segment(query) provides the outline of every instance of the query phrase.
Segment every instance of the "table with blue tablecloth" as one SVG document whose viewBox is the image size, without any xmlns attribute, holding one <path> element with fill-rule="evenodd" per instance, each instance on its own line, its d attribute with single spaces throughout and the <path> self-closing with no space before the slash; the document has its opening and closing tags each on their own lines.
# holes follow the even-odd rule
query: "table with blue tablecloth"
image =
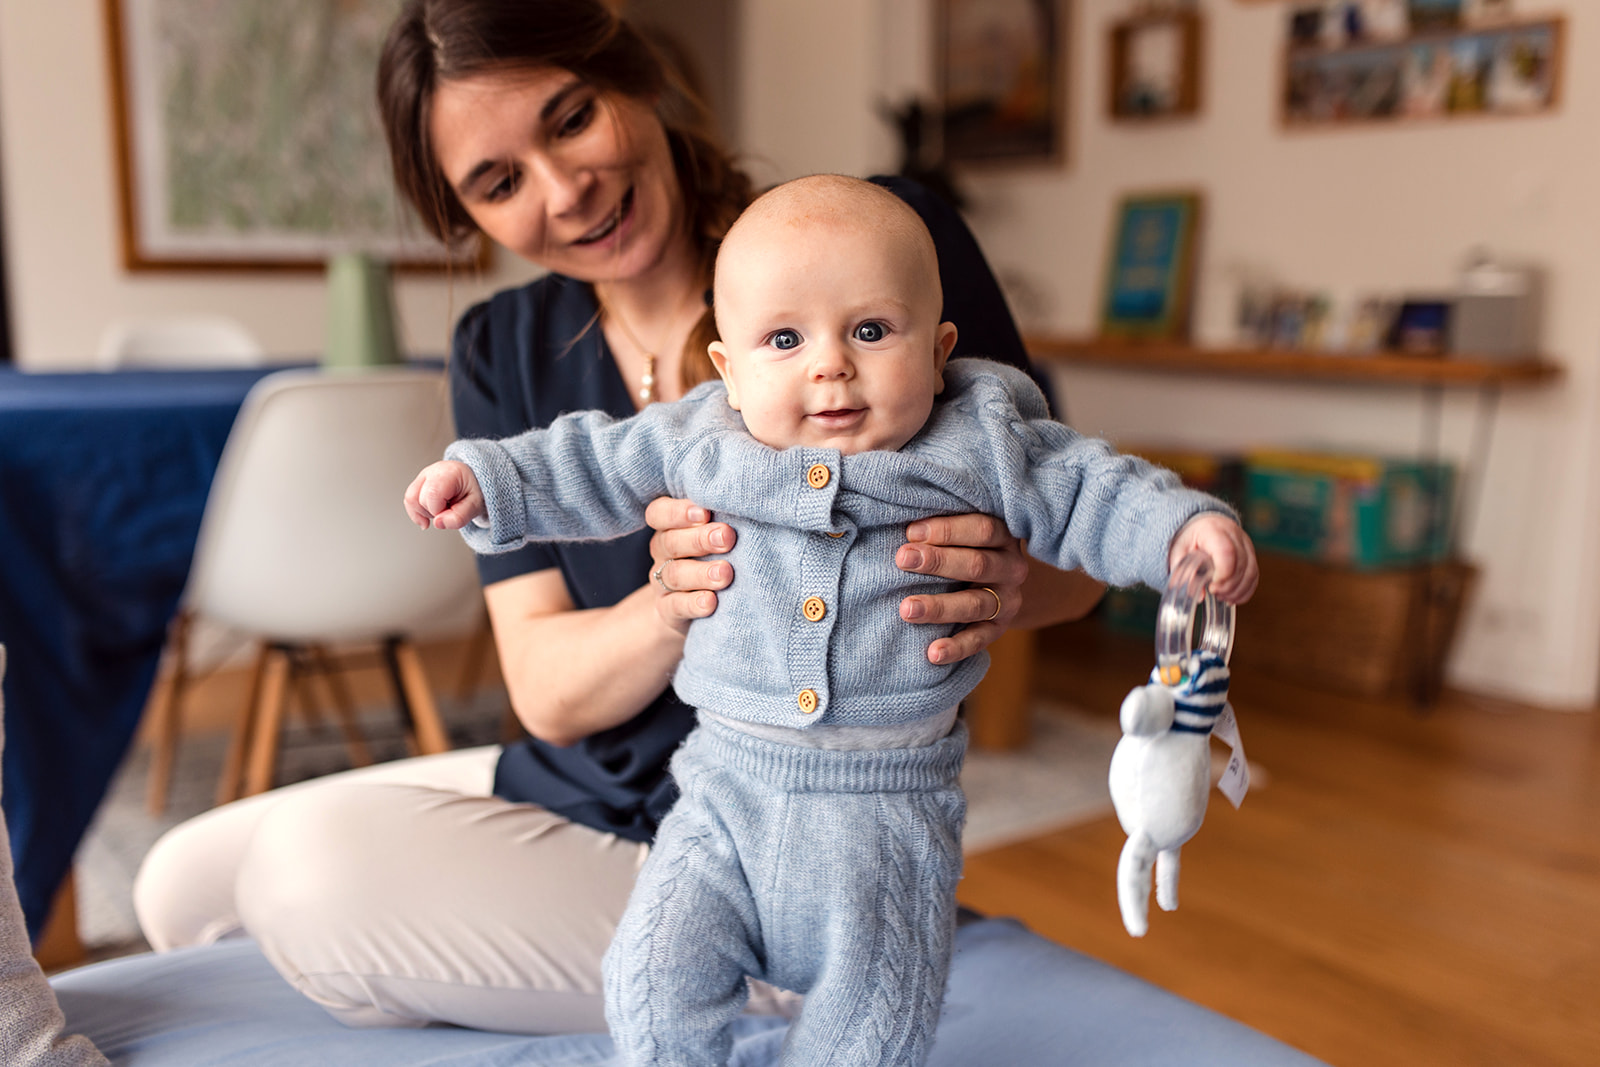
<svg viewBox="0 0 1600 1067">
<path fill-rule="evenodd" d="M 31 933 L 36 937 L 82 837 L 132 739 L 154 680 L 167 630 L 186 579 L 207 494 L 234 418 L 251 386 L 279 366 L 248 369 L 35 374 L 0 367 L 0 639 L 11 655 L 5 686 L 4 809 L 16 863 L 16 883 Z"/>
</svg>

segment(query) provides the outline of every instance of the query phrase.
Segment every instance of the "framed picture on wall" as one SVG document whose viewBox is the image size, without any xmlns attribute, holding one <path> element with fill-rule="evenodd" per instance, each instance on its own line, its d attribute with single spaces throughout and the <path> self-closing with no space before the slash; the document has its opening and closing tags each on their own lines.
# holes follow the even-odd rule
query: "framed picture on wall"
<svg viewBox="0 0 1600 1067">
<path fill-rule="evenodd" d="M 1181 341 L 1188 338 L 1197 242 L 1202 206 L 1202 195 L 1194 190 L 1133 194 L 1123 197 L 1114 215 L 1105 275 L 1100 327 L 1102 336 L 1115 339 Z"/>
<path fill-rule="evenodd" d="M 1352 123 L 1538 115 L 1559 106 L 1565 20 L 1557 16 L 1496 22 L 1413 35 L 1399 41 L 1359 41 L 1331 48 L 1287 42 L 1281 112 L 1286 127 L 1303 128 Z"/>
<path fill-rule="evenodd" d="M 111 47 L 111 73 L 124 265 L 130 270 L 323 269 L 332 253 L 360 251 L 406 267 L 438 268 L 484 261 L 485 247 L 449 250 L 429 237 L 394 191 L 372 88 L 378 50 L 402 0 L 227 0 L 103 0 Z"/>
<path fill-rule="evenodd" d="M 1110 33 L 1108 112 L 1114 123 L 1192 117 L 1200 112 L 1203 51 L 1203 20 L 1197 9 L 1160 9 L 1113 23 Z"/>
<path fill-rule="evenodd" d="M 1061 163 L 1065 157 L 1065 38 L 1069 0 L 937 0 L 937 80 L 940 103 L 943 160 L 954 163 Z"/>
</svg>

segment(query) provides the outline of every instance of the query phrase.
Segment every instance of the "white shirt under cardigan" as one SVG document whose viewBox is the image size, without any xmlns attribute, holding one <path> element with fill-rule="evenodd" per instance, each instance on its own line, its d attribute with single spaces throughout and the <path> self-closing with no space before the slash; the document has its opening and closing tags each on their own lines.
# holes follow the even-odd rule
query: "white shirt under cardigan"
<svg viewBox="0 0 1600 1067">
<path fill-rule="evenodd" d="M 909 523 L 932 516 L 979 512 L 998 516 L 1031 554 L 1062 569 L 1080 569 L 1110 584 L 1164 586 L 1170 541 L 1186 522 L 1203 511 L 1230 512 L 1219 500 L 1181 486 L 1175 475 L 1052 421 L 1039 388 L 1020 370 L 987 360 L 963 358 L 947 363 L 944 388 L 924 429 L 899 450 L 846 454 L 822 448 L 773 449 L 751 438 L 720 381 L 704 383 L 677 402 L 653 404 L 627 420 L 592 411 L 567 414 L 543 428 L 500 441 L 457 440 L 445 454 L 472 467 L 487 500 L 487 525 L 469 525 L 462 533 L 477 553 L 511 551 L 531 541 L 609 539 L 643 528 L 645 507 L 658 496 L 687 497 L 736 529 L 733 584 L 719 593 L 717 612 L 692 624 L 673 684 L 683 701 L 735 722 L 801 731 L 827 727 L 899 727 L 945 715 L 976 685 L 988 667 L 987 654 L 943 666 L 927 662 L 929 641 L 960 626 L 908 626 L 897 611 L 904 596 L 960 589 L 963 583 L 903 572 L 893 562 Z"/>
</svg>

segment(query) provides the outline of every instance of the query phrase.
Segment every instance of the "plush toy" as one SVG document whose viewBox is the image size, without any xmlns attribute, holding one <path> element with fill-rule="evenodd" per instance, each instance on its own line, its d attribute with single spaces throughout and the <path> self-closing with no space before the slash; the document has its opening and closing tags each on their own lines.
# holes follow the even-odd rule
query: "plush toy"
<svg viewBox="0 0 1600 1067">
<path fill-rule="evenodd" d="M 1211 775 L 1210 738 L 1214 732 L 1235 750 L 1219 786 L 1237 808 L 1248 788 L 1248 770 L 1227 696 L 1229 681 L 1227 658 L 1232 644 L 1232 609 L 1209 596 L 1210 560 L 1197 552 L 1178 565 L 1158 612 L 1158 666 L 1152 671 L 1150 683 L 1131 691 L 1121 706 L 1122 736 L 1111 759 L 1109 785 L 1117 816 L 1128 837 L 1120 857 L 1117 874 L 1118 901 L 1124 924 L 1131 936 L 1142 937 L 1147 931 L 1151 873 L 1154 866 L 1157 900 L 1162 910 L 1176 910 L 1180 847 L 1198 831 L 1205 817 Z M 1207 610 L 1201 650 L 1189 651 L 1195 608 L 1203 595 Z"/>
</svg>

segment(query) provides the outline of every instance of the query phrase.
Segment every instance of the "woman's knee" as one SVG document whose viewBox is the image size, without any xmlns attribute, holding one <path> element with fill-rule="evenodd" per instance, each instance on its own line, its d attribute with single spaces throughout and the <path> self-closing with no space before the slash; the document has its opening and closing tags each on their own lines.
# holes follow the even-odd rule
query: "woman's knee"
<svg viewBox="0 0 1600 1067">
<path fill-rule="evenodd" d="M 134 883 L 133 899 L 136 915 L 146 939 L 158 951 L 207 943 L 238 932 L 239 924 L 234 896 L 238 867 L 259 820 L 274 800 L 270 794 L 220 807 L 187 820 L 165 833 L 145 855 Z"/>
<path fill-rule="evenodd" d="M 411 787 L 331 782 L 326 787 L 283 797 L 261 820 L 238 867 L 234 893 L 245 928 L 259 940 L 268 940 L 288 923 L 314 937 L 314 928 L 326 925 L 340 926 L 357 919 L 372 906 L 374 893 L 381 887 L 385 864 L 377 854 L 382 849 L 404 849 L 407 835 L 393 795 Z"/>
</svg>

